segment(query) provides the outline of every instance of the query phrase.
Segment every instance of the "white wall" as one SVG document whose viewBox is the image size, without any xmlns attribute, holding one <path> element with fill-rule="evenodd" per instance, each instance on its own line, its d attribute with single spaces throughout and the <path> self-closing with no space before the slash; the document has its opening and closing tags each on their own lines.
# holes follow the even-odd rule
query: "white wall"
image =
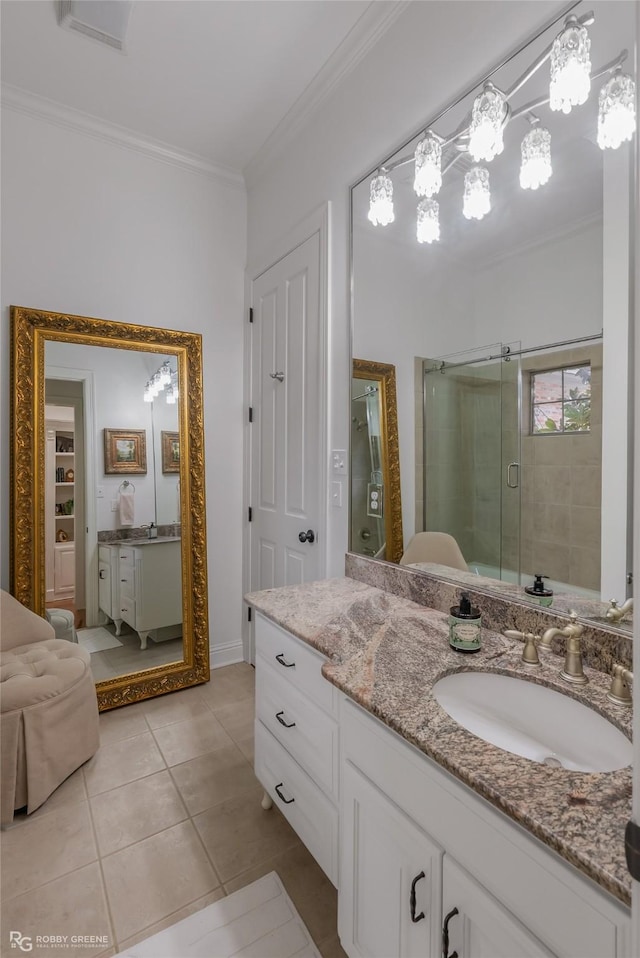
<svg viewBox="0 0 640 958">
<path fill-rule="evenodd" d="M 242 600 L 241 557 L 242 525 L 242 373 L 243 293 L 246 240 L 246 204 L 244 191 L 231 183 L 164 162 L 98 137 L 85 135 L 40 118 L 4 108 L 2 116 L 2 271 L 1 330 L 2 470 L 1 474 L 2 538 L 1 580 L 3 588 L 9 587 L 8 540 L 9 304 L 202 333 L 203 341 L 210 636 L 212 647 L 235 645 L 241 642 Z"/>
<path fill-rule="evenodd" d="M 559 10 L 558 4 L 544 0 L 503 3 L 467 2 L 411 3 L 386 34 L 312 117 L 312 121 L 263 169 L 251 170 L 248 179 L 248 257 L 250 277 L 271 261 L 271 252 L 307 214 L 329 199 L 332 203 L 331 236 L 331 280 L 329 355 L 329 449 L 348 447 L 349 405 L 349 188 L 429 119 L 482 76 L 487 67 L 498 61 Z M 348 541 L 347 497 L 342 509 L 329 509 L 328 540 L 328 575 L 341 575 Z"/>
</svg>

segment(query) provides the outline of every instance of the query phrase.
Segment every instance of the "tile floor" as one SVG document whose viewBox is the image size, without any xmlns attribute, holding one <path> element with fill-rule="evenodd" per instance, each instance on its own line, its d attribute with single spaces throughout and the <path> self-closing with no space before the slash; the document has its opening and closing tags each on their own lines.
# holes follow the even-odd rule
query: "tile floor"
<svg viewBox="0 0 640 958">
<path fill-rule="evenodd" d="M 73 947 L 74 958 L 106 958 L 170 925 L 273 870 L 277 872 L 324 958 L 345 958 L 336 933 L 337 893 L 275 806 L 269 812 L 260 808 L 262 790 L 253 772 L 254 669 L 244 663 L 213 671 L 211 683 L 101 714 L 101 750 L 61 786 L 40 809 L 28 817 L 18 814 L 13 825 L 2 833 L 1 891 L 2 933 L 1 955 L 8 954 L 9 929 L 28 935 L 81 935 L 108 936 L 109 946 Z M 60 957 L 60 949 L 34 946 L 32 953 L 37 958 Z"/>
</svg>

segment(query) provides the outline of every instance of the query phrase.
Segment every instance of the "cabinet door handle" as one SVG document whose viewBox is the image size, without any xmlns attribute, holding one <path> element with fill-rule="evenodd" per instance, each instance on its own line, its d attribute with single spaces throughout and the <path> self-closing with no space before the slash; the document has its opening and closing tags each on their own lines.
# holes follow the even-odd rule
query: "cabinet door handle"
<svg viewBox="0 0 640 958">
<path fill-rule="evenodd" d="M 279 797 L 285 804 L 289 804 L 294 802 L 296 798 L 286 799 L 280 790 L 284 783 L 282 782 L 275 786 L 275 790 Z"/>
<path fill-rule="evenodd" d="M 104 580 L 106 577 L 106 571 L 103 569 L 102 568 L 99 572 L 99 578 L 100 580 Z"/>
<path fill-rule="evenodd" d="M 284 716 L 284 710 L 283 710 L 275 714 L 276 719 L 278 720 L 281 725 L 287 728 L 295 727 L 296 722 L 288 723 L 280 716 Z"/>
<path fill-rule="evenodd" d="M 290 668 L 295 666 L 295 662 L 291 663 L 287 663 L 284 659 L 284 653 L 279 653 L 275 658 L 281 665 L 285 667 Z"/>
<path fill-rule="evenodd" d="M 422 871 L 414 878 L 411 884 L 410 901 L 410 910 L 412 922 L 416 923 L 425 918 L 425 914 L 423 910 L 420 914 L 416 916 L 416 886 L 418 882 L 426 877 L 424 871 Z"/>
<path fill-rule="evenodd" d="M 458 958 L 458 954 L 456 950 L 449 956 L 449 923 L 452 918 L 459 914 L 457 907 L 454 907 L 447 915 L 444 920 L 442 936 L 442 952 L 443 958 Z"/>
</svg>

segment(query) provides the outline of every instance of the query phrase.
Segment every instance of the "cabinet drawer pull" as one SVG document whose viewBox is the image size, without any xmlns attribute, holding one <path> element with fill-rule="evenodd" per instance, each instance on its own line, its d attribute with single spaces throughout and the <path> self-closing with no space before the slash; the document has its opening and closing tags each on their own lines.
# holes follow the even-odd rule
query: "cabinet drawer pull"
<svg viewBox="0 0 640 958">
<path fill-rule="evenodd" d="M 285 715 L 283 710 L 275 714 L 276 718 L 283 727 L 288 728 L 295 727 L 296 723 L 295 722 L 287 723 L 281 716 Z"/>
<path fill-rule="evenodd" d="M 416 923 L 425 918 L 425 914 L 423 910 L 420 914 L 416 916 L 416 886 L 418 882 L 426 877 L 424 871 L 421 871 L 413 880 L 411 884 L 410 901 L 410 910 L 412 922 Z"/>
<path fill-rule="evenodd" d="M 459 914 L 457 907 L 454 907 L 447 915 L 444 920 L 442 936 L 442 952 L 443 958 L 458 958 L 458 954 L 456 950 L 449 956 L 449 923 L 452 918 Z"/>
<path fill-rule="evenodd" d="M 285 804 L 289 804 L 294 802 L 296 798 L 286 799 L 280 790 L 284 783 L 282 782 L 275 786 L 275 790 L 279 797 Z"/>
<path fill-rule="evenodd" d="M 284 659 L 284 653 L 278 653 L 275 657 L 278 662 L 283 666 L 288 668 L 295 667 L 295 662 L 287 663 Z"/>
</svg>

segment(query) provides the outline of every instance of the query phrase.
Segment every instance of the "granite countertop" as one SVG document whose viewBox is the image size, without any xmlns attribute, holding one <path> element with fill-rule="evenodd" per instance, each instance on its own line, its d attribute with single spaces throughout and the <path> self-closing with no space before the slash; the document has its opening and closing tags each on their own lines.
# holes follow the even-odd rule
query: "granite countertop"
<svg viewBox="0 0 640 958">
<path fill-rule="evenodd" d="M 555 688 L 606 715 L 631 738 L 631 710 L 615 710 L 605 697 L 610 681 L 604 673 L 585 667 L 589 685 L 571 688 L 558 677 L 563 658 L 541 649 L 541 668 L 533 673 L 521 663 L 522 643 L 483 628 L 482 650 L 472 656 L 459 654 L 448 647 L 448 616 L 350 578 L 334 579 L 248 594 L 247 601 L 259 611 L 328 657 L 322 669 L 325 678 L 380 720 L 555 851 L 626 905 L 630 905 L 631 879 L 624 857 L 624 829 L 631 815 L 631 767 L 608 773 L 587 773 L 549 767 L 502 750 L 466 731 L 442 709 L 432 696 L 432 686 L 442 676 L 458 671 L 479 670 L 515 675 Z"/>
</svg>

